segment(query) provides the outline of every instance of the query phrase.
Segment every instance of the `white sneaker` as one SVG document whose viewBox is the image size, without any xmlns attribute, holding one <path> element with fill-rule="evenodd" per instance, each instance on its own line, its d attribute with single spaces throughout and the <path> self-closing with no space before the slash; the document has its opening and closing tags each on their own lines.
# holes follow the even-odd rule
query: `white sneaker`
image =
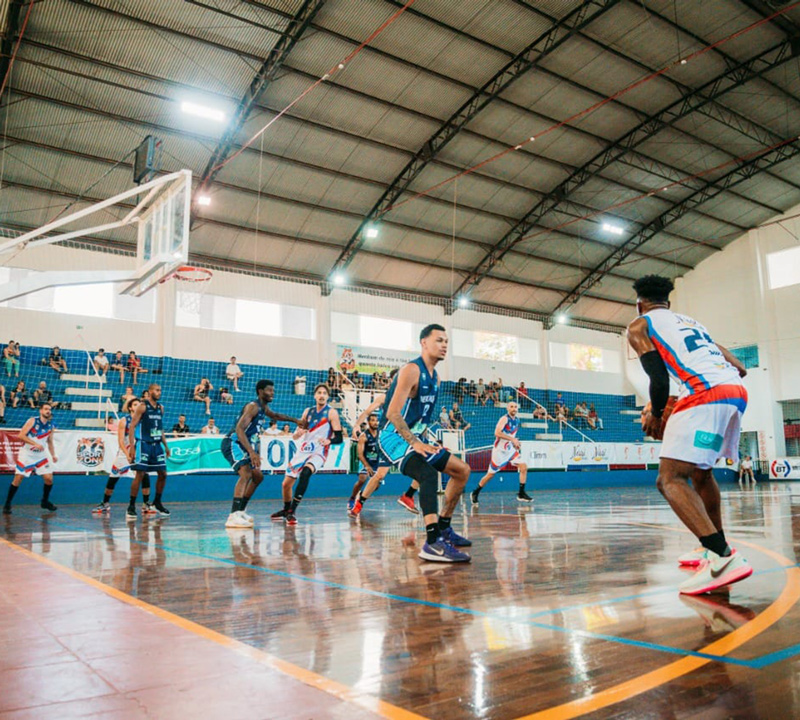
<svg viewBox="0 0 800 720">
<path fill-rule="evenodd" d="M 240 510 L 242 511 L 239 511 L 243 517 L 251 523 L 251 527 L 253 524 L 254 518 L 244 510 Z"/>
<path fill-rule="evenodd" d="M 693 550 L 682 555 L 678 559 L 679 565 L 687 567 L 698 567 L 705 561 L 706 555 L 705 557 L 706 550 L 704 547 L 700 546 Z M 731 547 L 732 554 L 736 554 L 736 548 Z"/>
<path fill-rule="evenodd" d="M 252 528 L 254 524 L 252 518 L 248 519 L 241 511 L 230 513 L 225 525 L 226 528 Z"/>
<path fill-rule="evenodd" d="M 704 559 L 695 574 L 679 586 L 680 593 L 690 595 L 697 595 L 713 591 L 717 589 L 745 579 L 752 574 L 753 569 L 739 553 L 734 553 L 723 558 L 710 550 L 706 550 Z"/>
</svg>

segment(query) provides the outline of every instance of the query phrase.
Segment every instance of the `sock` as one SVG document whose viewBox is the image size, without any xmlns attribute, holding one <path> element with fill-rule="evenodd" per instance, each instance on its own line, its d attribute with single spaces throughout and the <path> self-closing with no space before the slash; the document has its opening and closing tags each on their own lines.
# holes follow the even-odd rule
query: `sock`
<svg viewBox="0 0 800 720">
<path fill-rule="evenodd" d="M 409 487 L 405 493 L 404 493 L 406 497 L 413 498 L 414 494 L 416 493 L 416 489 L 412 488 L 414 487 L 409 486 Z"/>
<path fill-rule="evenodd" d="M 18 487 L 12 484 L 9 488 L 5 505 L 10 507 L 12 501 L 17 491 Z"/>
<path fill-rule="evenodd" d="M 290 504 L 289 511 L 289 512 L 293 514 L 296 510 L 302 498 L 294 497 Z"/>
<path fill-rule="evenodd" d="M 519 488 L 519 495 L 523 495 L 525 492 L 525 484 L 520 483 Z"/>
<path fill-rule="evenodd" d="M 52 489 L 52 484 L 45 484 L 43 488 L 43 491 L 42 502 L 47 502 L 49 499 L 50 494 Z"/>
<path fill-rule="evenodd" d="M 146 504 L 150 504 L 150 497 L 148 492 L 148 494 L 144 494 L 144 492 L 142 496 L 143 498 L 143 503 Z"/>
<path fill-rule="evenodd" d="M 719 534 L 726 543 L 727 543 L 723 529 L 718 531 Z"/>
<path fill-rule="evenodd" d="M 451 527 L 451 518 L 447 517 L 439 516 L 438 526 L 441 532 Z"/>
<path fill-rule="evenodd" d="M 703 547 L 715 553 L 720 556 L 729 556 L 731 552 L 724 538 L 719 532 L 717 532 L 711 535 L 700 537 L 699 539 Z"/>
<path fill-rule="evenodd" d="M 350 499 L 349 497 L 349 502 L 351 502 L 355 501 L 356 497 L 356 494 L 351 494 Z"/>
<path fill-rule="evenodd" d="M 155 504 L 156 506 L 161 505 L 161 503 L 162 493 L 158 492 L 155 495 Z"/>
<path fill-rule="evenodd" d="M 291 501 L 284 501 L 284 506 L 283 508 L 284 512 L 288 512 L 290 510 L 291 506 Z"/>
<path fill-rule="evenodd" d="M 244 511 L 246 508 L 251 498 L 247 496 L 246 496 L 241 499 L 241 505 L 240 510 Z"/>
<path fill-rule="evenodd" d="M 480 485 L 477 485 L 473 492 L 473 494 L 476 496 L 474 497 L 478 497 L 482 488 Z"/>
<path fill-rule="evenodd" d="M 231 513 L 239 512 L 242 508 L 242 498 L 234 497 L 232 502 Z"/>
<path fill-rule="evenodd" d="M 129 508 L 135 509 L 136 503 L 136 495 L 132 495 L 134 496 L 130 496 L 129 503 Z"/>
<path fill-rule="evenodd" d="M 427 543 L 431 544 L 437 541 L 441 534 L 440 532 L 438 523 L 433 523 L 426 526 Z"/>
<path fill-rule="evenodd" d="M 369 498 L 370 497 L 365 497 L 362 495 L 358 497 L 360 498 L 359 499 L 362 505 L 362 506 L 366 503 Z"/>
</svg>

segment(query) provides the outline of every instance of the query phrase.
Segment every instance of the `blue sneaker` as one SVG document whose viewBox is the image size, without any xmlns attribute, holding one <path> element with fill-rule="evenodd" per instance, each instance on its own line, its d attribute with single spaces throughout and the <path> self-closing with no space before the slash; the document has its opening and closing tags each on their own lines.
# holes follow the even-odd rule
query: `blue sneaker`
<svg viewBox="0 0 800 720">
<path fill-rule="evenodd" d="M 450 526 L 441 532 L 442 537 L 449 543 L 455 547 L 468 547 L 472 545 L 471 540 L 459 535 Z"/>
<path fill-rule="evenodd" d="M 426 542 L 423 546 L 418 556 L 420 558 L 427 561 L 451 563 L 469 562 L 471 558 L 469 554 L 460 551 L 442 537 L 440 537 L 433 543 Z"/>
<path fill-rule="evenodd" d="M 350 499 L 347 504 L 348 514 L 350 514 L 354 507 L 355 503 L 355 499 Z"/>
</svg>

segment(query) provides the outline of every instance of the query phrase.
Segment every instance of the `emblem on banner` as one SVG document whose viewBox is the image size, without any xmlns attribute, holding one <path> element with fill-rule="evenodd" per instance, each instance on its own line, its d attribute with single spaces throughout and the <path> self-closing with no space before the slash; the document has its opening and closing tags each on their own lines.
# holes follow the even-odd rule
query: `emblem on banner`
<svg viewBox="0 0 800 720">
<path fill-rule="evenodd" d="M 79 465 L 89 468 L 96 468 L 102 464 L 105 456 L 105 445 L 102 437 L 78 438 L 76 450 L 76 459 Z"/>
</svg>

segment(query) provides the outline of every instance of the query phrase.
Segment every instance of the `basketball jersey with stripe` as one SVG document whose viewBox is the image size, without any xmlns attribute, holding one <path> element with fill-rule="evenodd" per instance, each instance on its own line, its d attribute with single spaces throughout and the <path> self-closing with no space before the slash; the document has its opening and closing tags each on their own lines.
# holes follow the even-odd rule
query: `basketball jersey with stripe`
<svg viewBox="0 0 800 720">
<path fill-rule="evenodd" d="M 681 399 L 723 384 L 741 384 L 737 369 L 727 362 L 704 326 L 688 316 L 681 315 L 665 308 L 659 308 L 650 311 L 642 316 L 647 322 L 649 335 L 656 349 L 663 360 L 669 373 L 680 385 L 679 398 Z"/>
<path fill-rule="evenodd" d="M 306 412 L 307 429 L 301 440 L 302 445 L 309 443 L 317 443 L 323 440 L 330 439 L 332 432 L 329 420 L 330 405 L 326 404 L 321 410 L 317 411 L 315 406 L 308 408 Z"/>
<path fill-rule="evenodd" d="M 506 415 L 506 422 L 501 432 L 506 435 L 512 436 L 516 436 L 520 426 L 520 418 L 518 414 L 514 419 L 510 415 Z M 501 438 L 495 438 L 495 447 L 499 447 L 501 444 L 509 442 L 508 440 Z"/>
<path fill-rule="evenodd" d="M 267 417 L 262 407 L 259 404 L 259 408 L 256 414 L 251 420 L 244 432 L 250 444 L 257 453 L 259 451 L 260 443 L 260 437 L 263 432 Z M 227 434 L 231 439 L 238 442 L 238 436 L 236 432 L 236 428 L 238 421 L 251 403 L 247 403 L 242 409 L 235 425 Z"/>
<path fill-rule="evenodd" d="M 124 447 L 128 448 L 128 429 L 130 425 L 132 416 L 129 413 L 124 415 L 119 418 L 119 424 L 123 429 Z M 134 437 L 137 441 L 141 439 L 141 421 L 134 430 Z"/>
<path fill-rule="evenodd" d="M 55 428 L 51 420 L 45 423 L 42 422 L 40 417 L 37 417 L 34 421 L 34 423 L 29 433 L 29 437 L 36 440 L 41 444 L 44 445 Z"/>
<path fill-rule="evenodd" d="M 438 396 L 439 383 L 437 371 L 429 372 L 421 356 L 411 362 L 418 366 L 420 373 L 417 385 L 416 395 L 407 399 L 402 411 L 402 416 L 412 433 L 419 436 L 423 433 L 430 424 L 435 408 Z M 396 388 L 399 375 L 399 372 L 393 380 L 384 400 L 383 407 L 385 412 L 380 421 L 381 430 L 395 431 L 394 426 L 387 420 L 386 415 Z"/>
</svg>

